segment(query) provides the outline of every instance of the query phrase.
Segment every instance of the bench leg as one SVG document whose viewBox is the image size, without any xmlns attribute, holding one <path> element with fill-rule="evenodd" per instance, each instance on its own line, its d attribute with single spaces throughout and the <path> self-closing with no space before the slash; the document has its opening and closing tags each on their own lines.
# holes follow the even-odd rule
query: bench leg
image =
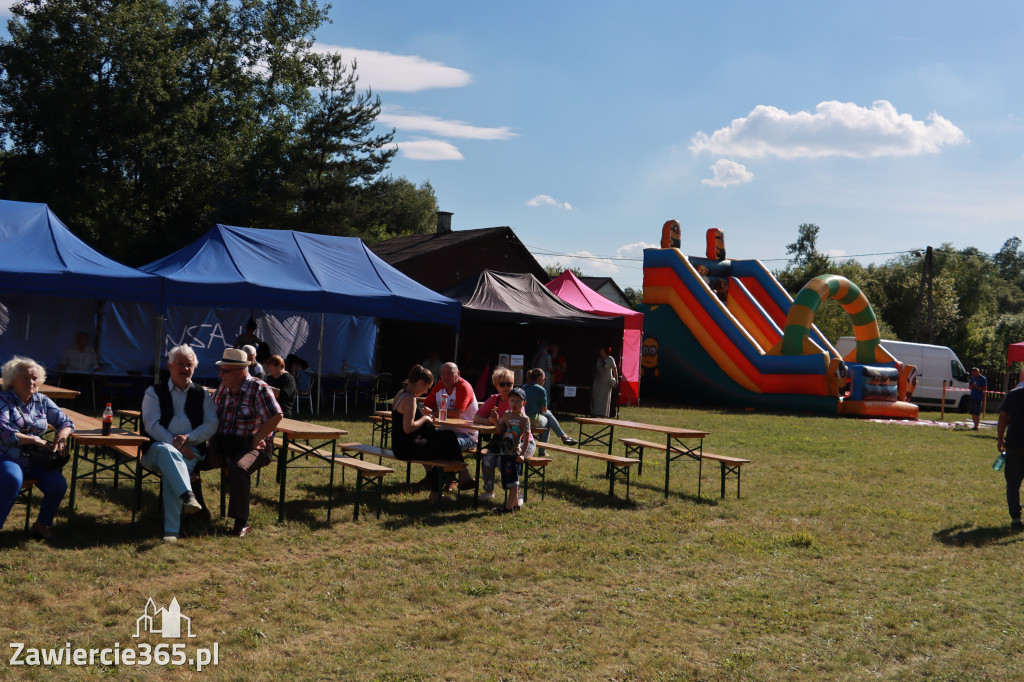
<svg viewBox="0 0 1024 682">
<path fill-rule="evenodd" d="M 358 522 L 359 514 L 359 509 L 362 489 L 364 478 L 362 472 L 357 470 L 357 478 L 355 492 L 355 499 L 353 520 Z"/>
<path fill-rule="evenodd" d="M 333 503 L 333 486 L 335 471 L 335 461 L 332 452 L 332 457 L 330 463 L 329 486 L 327 510 L 327 524 L 329 525 L 331 521 L 331 515 Z"/>
</svg>

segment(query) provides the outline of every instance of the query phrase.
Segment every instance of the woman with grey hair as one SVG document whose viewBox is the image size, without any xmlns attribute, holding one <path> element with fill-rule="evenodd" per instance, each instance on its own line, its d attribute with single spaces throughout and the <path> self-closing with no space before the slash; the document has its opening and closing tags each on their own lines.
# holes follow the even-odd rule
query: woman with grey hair
<svg viewBox="0 0 1024 682">
<path fill-rule="evenodd" d="M 31 461 L 25 451 L 28 446 L 39 446 L 66 453 L 68 445 L 67 441 L 74 428 L 73 422 L 50 398 L 37 391 L 46 379 L 45 369 L 31 358 L 16 356 L 1 367 L 5 390 L 0 393 L 0 528 L 6 521 L 24 481 L 34 478 L 43 495 L 38 517 L 31 529 L 32 537 L 53 543 L 56 538 L 51 529 L 57 509 L 67 490 L 68 484 L 60 470 L 50 470 Z M 57 434 L 51 444 L 41 437 L 51 425 Z"/>
</svg>

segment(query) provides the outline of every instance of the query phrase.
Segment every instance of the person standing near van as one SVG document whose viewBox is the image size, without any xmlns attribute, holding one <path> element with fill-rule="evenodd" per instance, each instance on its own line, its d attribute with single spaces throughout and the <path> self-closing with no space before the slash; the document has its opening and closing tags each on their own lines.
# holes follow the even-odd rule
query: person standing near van
<svg viewBox="0 0 1024 682">
<path fill-rule="evenodd" d="M 971 377 L 969 382 L 970 394 L 970 405 L 969 409 L 974 425 L 974 430 L 978 430 L 979 426 L 980 416 L 988 383 L 986 378 L 976 366 L 971 369 Z"/>
</svg>

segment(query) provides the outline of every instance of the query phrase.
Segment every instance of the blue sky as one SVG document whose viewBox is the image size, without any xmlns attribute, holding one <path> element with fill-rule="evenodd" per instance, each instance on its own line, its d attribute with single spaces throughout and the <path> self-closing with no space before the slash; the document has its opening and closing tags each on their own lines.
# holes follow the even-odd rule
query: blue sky
<svg viewBox="0 0 1024 682">
<path fill-rule="evenodd" d="M 684 252 L 702 254 L 706 228 L 723 228 L 730 257 L 763 259 L 777 269 L 803 221 L 820 225 L 819 249 L 838 256 L 907 250 L 947 242 L 994 252 L 1011 236 L 1024 234 L 1024 116 L 1021 60 L 1024 6 L 1015 3 L 617 2 L 422 3 L 421 2 L 336 3 L 317 41 L 358 59 L 361 81 L 380 95 L 400 150 L 391 172 L 417 183 L 430 180 L 443 210 L 452 211 L 455 230 L 508 224 L 542 261 L 578 265 L 588 274 L 613 275 L 622 286 L 641 286 L 642 272 L 639 261 L 576 259 L 543 253 L 640 257 L 642 245 L 658 243 L 662 222 L 672 217 L 682 222 Z"/>
<path fill-rule="evenodd" d="M 1024 72 L 1021 68 L 1024 5 L 1006 2 L 787 2 L 525 2 L 511 3 L 379 1 L 334 3 L 316 46 L 358 60 L 361 85 L 372 87 L 383 102 L 382 125 L 395 127 L 399 152 L 390 171 L 416 183 L 430 180 L 442 209 L 454 212 L 454 230 L 509 225 L 542 262 L 580 266 L 585 274 L 614 276 L 622 287 L 642 284 L 641 248 L 658 243 L 662 222 L 673 217 L 683 224 L 683 251 L 701 256 L 707 228 L 723 228 L 730 257 L 763 259 L 770 268 L 780 268 L 801 222 L 820 225 L 818 248 L 835 256 L 887 253 L 949 243 L 995 252 L 1011 236 L 1024 236 Z"/>
</svg>

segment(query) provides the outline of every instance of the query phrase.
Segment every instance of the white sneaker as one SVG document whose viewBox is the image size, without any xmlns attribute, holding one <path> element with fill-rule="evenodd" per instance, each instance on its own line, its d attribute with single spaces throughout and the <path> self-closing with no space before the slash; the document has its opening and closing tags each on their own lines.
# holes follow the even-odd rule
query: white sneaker
<svg viewBox="0 0 1024 682">
<path fill-rule="evenodd" d="M 525 504 L 524 497 L 520 496 L 518 499 L 518 505 L 521 507 Z"/>
<path fill-rule="evenodd" d="M 183 511 L 187 516 L 202 511 L 202 506 L 192 492 L 188 492 L 188 498 L 183 503 Z"/>
<path fill-rule="evenodd" d="M 178 541 L 178 535 L 173 533 L 168 533 L 163 536 L 163 541 L 166 543 L 174 543 Z"/>
<path fill-rule="evenodd" d="M 491 501 L 494 497 L 494 491 L 483 490 L 477 497 L 478 501 L 482 502 Z"/>
</svg>

